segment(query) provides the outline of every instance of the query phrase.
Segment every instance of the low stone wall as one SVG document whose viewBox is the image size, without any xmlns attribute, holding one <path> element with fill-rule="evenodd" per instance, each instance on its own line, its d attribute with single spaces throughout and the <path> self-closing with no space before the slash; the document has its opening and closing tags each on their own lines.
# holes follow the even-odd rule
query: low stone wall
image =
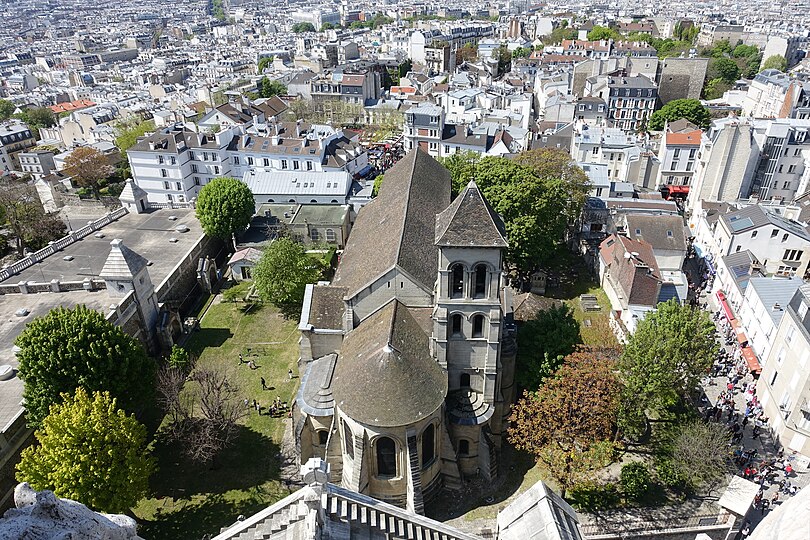
<svg viewBox="0 0 810 540">
<path fill-rule="evenodd" d="M 46 292 L 65 292 L 81 290 L 93 291 L 97 290 L 106 289 L 106 284 L 104 280 L 96 278 L 86 278 L 81 281 L 67 281 L 53 280 L 47 283 L 35 282 L 31 281 L 27 282 L 22 281 L 16 284 L 0 284 L 0 295 L 15 294 L 28 294 Z"/>
</svg>

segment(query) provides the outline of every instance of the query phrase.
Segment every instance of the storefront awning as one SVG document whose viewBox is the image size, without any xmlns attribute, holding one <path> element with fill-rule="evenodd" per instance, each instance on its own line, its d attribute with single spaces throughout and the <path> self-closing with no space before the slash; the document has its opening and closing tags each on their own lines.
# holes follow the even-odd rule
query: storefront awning
<svg viewBox="0 0 810 540">
<path fill-rule="evenodd" d="M 750 347 L 746 346 L 741 348 L 743 358 L 746 360 L 746 363 L 750 372 L 759 375 L 762 369 L 757 357 L 755 353 Z"/>
<path fill-rule="evenodd" d="M 733 312 L 727 302 L 725 294 L 721 291 L 717 291 L 717 297 L 720 303 L 722 309 L 728 321 L 732 321 L 735 317 Z"/>
</svg>

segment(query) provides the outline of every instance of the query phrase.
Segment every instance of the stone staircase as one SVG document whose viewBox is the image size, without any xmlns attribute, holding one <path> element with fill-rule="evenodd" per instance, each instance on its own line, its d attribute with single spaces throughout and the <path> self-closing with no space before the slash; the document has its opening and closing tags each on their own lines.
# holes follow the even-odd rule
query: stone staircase
<svg viewBox="0 0 810 540">
<path fill-rule="evenodd" d="M 416 433 L 411 431 L 407 436 L 408 463 L 409 465 L 408 470 L 411 480 L 411 486 L 408 488 L 413 490 L 408 506 L 412 507 L 412 511 L 419 514 L 424 514 L 424 502 L 422 488 L 421 470 Z"/>
<path fill-rule="evenodd" d="M 230 527 L 223 529 L 222 533 L 226 534 L 228 539 L 241 540 L 280 540 L 289 537 L 289 529 L 306 520 L 310 512 L 304 500 L 305 490 L 300 490 L 245 520 L 237 523 Z"/>
</svg>

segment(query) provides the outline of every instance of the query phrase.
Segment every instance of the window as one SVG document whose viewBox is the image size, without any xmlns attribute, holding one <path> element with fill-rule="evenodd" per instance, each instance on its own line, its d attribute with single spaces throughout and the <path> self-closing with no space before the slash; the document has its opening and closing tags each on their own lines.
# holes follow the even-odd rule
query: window
<svg viewBox="0 0 810 540">
<path fill-rule="evenodd" d="M 263 158 L 263 166 L 265 167 L 269 167 L 269 159 L 267 158 Z"/>
<path fill-rule="evenodd" d="M 675 148 L 673 154 L 673 159 L 678 159 L 680 155 L 680 149 Z"/>
<path fill-rule="evenodd" d="M 435 459 L 435 428 L 431 423 L 422 434 L 422 468 L 425 468 L 432 464 Z"/>
<path fill-rule="evenodd" d="M 281 162 L 281 168 L 283 169 L 288 169 L 287 160 L 282 159 Z"/>
<path fill-rule="evenodd" d="M 396 443 L 388 437 L 381 437 L 376 441 L 377 473 L 378 476 L 383 476 L 392 477 L 397 475 Z"/>
<path fill-rule="evenodd" d="M 462 326 L 463 320 L 462 315 L 458 314 L 451 315 L 451 336 L 457 336 L 455 337 L 461 336 L 462 332 Z"/>
<path fill-rule="evenodd" d="M 165 181 L 164 180 L 163 186 L 164 184 L 164 189 L 169 190 L 171 189 L 170 184 L 169 182 Z"/>
<path fill-rule="evenodd" d="M 195 185 L 199 186 L 200 184 L 200 179 L 197 175 L 196 177 L 195 175 L 194 180 Z"/>
<path fill-rule="evenodd" d="M 254 158 L 250 156 L 248 156 L 247 159 L 247 164 L 251 166 L 254 165 Z"/>
<path fill-rule="evenodd" d="M 756 230 L 752 232 L 751 237 L 752 239 L 757 237 L 758 231 L 756 231 Z"/>
<path fill-rule="evenodd" d="M 203 161 L 208 161 L 208 153 L 204 152 L 202 153 L 203 159 Z"/>
<path fill-rule="evenodd" d="M 460 381 L 459 386 L 462 388 L 468 388 L 472 385 L 470 384 L 471 378 L 469 373 L 462 373 L 460 376 Z"/>
<path fill-rule="evenodd" d="M 458 454 L 462 456 L 466 456 L 469 455 L 469 441 L 467 440 L 461 439 L 458 443 Z"/>
<path fill-rule="evenodd" d="M 165 178 L 168 177 L 168 173 L 166 169 L 161 169 L 161 176 Z"/>
<path fill-rule="evenodd" d="M 240 164 L 239 157 L 234 155 L 233 160 L 234 165 L 238 165 Z"/>
<path fill-rule="evenodd" d="M 298 161 L 293 161 L 293 169 L 295 170 L 299 170 L 300 166 L 300 162 Z"/>
<path fill-rule="evenodd" d="M 796 169 L 796 165 L 794 164 L 792 165 L 790 165 L 788 169 L 788 173 L 794 173 Z"/>
<path fill-rule="evenodd" d="M 781 347 L 776 360 L 778 365 L 782 364 L 785 358 L 786 352 L 784 347 Z"/>
<path fill-rule="evenodd" d="M 179 182 L 175 182 L 176 190 L 180 191 L 184 190 L 182 188 L 182 184 Z"/>
<path fill-rule="evenodd" d="M 450 296 L 453 298 L 460 298 L 463 294 L 464 269 L 461 264 L 456 264 L 451 267 L 450 286 Z"/>
<path fill-rule="evenodd" d="M 214 166 L 214 172 L 215 174 L 219 174 L 220 171 L 219 166 Z"/>
<path fill-rule="evenodd" d="M 313 170 L 313 165 L 312 161 L 308 161 L 310 160 L 306 161 L 306 170 L 309 171 Z"/>
<path fill-rule="evenodd" d="M 324 446 L 327 444 L 328 438 L 328 431 L 326 430 L 320 430 L 317 432 L 318 438 L 318 443 L 320 446 Z"/>
<path fill-rule="evenodd" d="M 334 230 L 330 228 L 325 230 L 326 241 L 332 243 L 336 241 L 336 236 Z"/>
<path fill-rule="evenodd" d="M 474 290 L 475 298 L 482 298 L 486 297 L 487 293 L 487 268 L 484 264 L 479 264 L 475 269 L 474 277 L 475 281 Z"/>
<path fill-rule="evenodd" d="M 176 157 L 174 156 L 170 156 L 170 161 L 171 165 L 176 165 Z"/>
<path fill-rule="evenodd" d="M 189 151 L 188 155 L 190 160 L 195 160 L 195 155 L 193 151 Z"/>
<path fill-rule="evenodd" d="M 787 233 L 785 233 L 782 238 L 781 242 L 786 242 L 789 236 L 789 234 Z"/>
<path fill-rule="evenodd" d="M 594 147 L 592 151 L 593 156 L 598 154 L 598 147 Z"/>
<path fill-rule="evenodd" d="M 343 424 L 343 430 L 344 450 L 347 455 L 352 459 L 354 459 L 354 446 L 353 435 L 348 425 L 344 419 Z"/>
<path fill-rule="evenodd" d="M 310 233 L 310 237 L 313 242 L 317 242 L 320 238 L 319 233 L 317 229 L 311 229 Z"/>
<path fill-rule="evenodd" d="M 777 371 L 774 371 L 769 383 L 772 387 L 777 379 L 778 373 Z"/>
<path fill-rule="evenodd" d="M 474 316 L 473 321 L 473 325 L 472 338 L 480 338 L 484 337 L 483 334 L 485 316 L 480 314 Z"/>
<path fill-rule="evenodd" d="M 741 247 L 743 246 L 739 245 L 737 246 L 736 247 L 735 252 L 739 252 L 741 251 Z"/>
<path fill-rule="evenodd" d="M 163 164 L 164 162 L 164 156 L 160 155 L 158 155 L 158 162 L 159 164 Z"/>
<path fill-rule="evenodd" d="M 198 168 L 196 164 L 192 164 L 191 167 L 191 172 L 194 173 L 198 173 Z"/>
<path fill-rule="evenodd" d="M 795 335 L 795 327 L 791 326 L 790 327 L 786 333 L 785 338 L 785 343 L 789 345 L 792 341 Z"/>
</svg>

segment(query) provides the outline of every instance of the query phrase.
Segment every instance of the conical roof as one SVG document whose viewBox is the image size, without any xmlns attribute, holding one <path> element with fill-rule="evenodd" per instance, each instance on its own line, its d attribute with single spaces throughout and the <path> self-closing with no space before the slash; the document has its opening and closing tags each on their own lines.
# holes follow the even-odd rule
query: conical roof
<svg viewBox="0 0 810 540">
<path fill-rule="evenodd" d="M 147 259 L 136 253 L 124 245 L 122 239 L 115 239 L 110 242 L 111 246 L 111 251 L 99 275 L 104 279 L 126 279 L 131 278 L 143 269 L 148 263 Z"/>
<path fill-rule="evenodd" d="M 508 247 L 504 223 L 487 201 L 474 181 L 470 181 L 468 185 L 446 209 L 437 216 L 436 222 L 435 245 L 442 247 L 487 247 L 504 248 Z"/>
<path fill-rule="evenodd" d="M 335 403 L 349 417 L 364 424 L 383 427 L 404 426 L 418 421 L 434 413 L 444 402 L 448 388 L 447 374 L 431 356 L 429 350 L 429 339 L 407 307 L 394 299 L 368 318 L 347 335 L 342 345 L 333 380 L 333 392 Z"/>
</svg>

